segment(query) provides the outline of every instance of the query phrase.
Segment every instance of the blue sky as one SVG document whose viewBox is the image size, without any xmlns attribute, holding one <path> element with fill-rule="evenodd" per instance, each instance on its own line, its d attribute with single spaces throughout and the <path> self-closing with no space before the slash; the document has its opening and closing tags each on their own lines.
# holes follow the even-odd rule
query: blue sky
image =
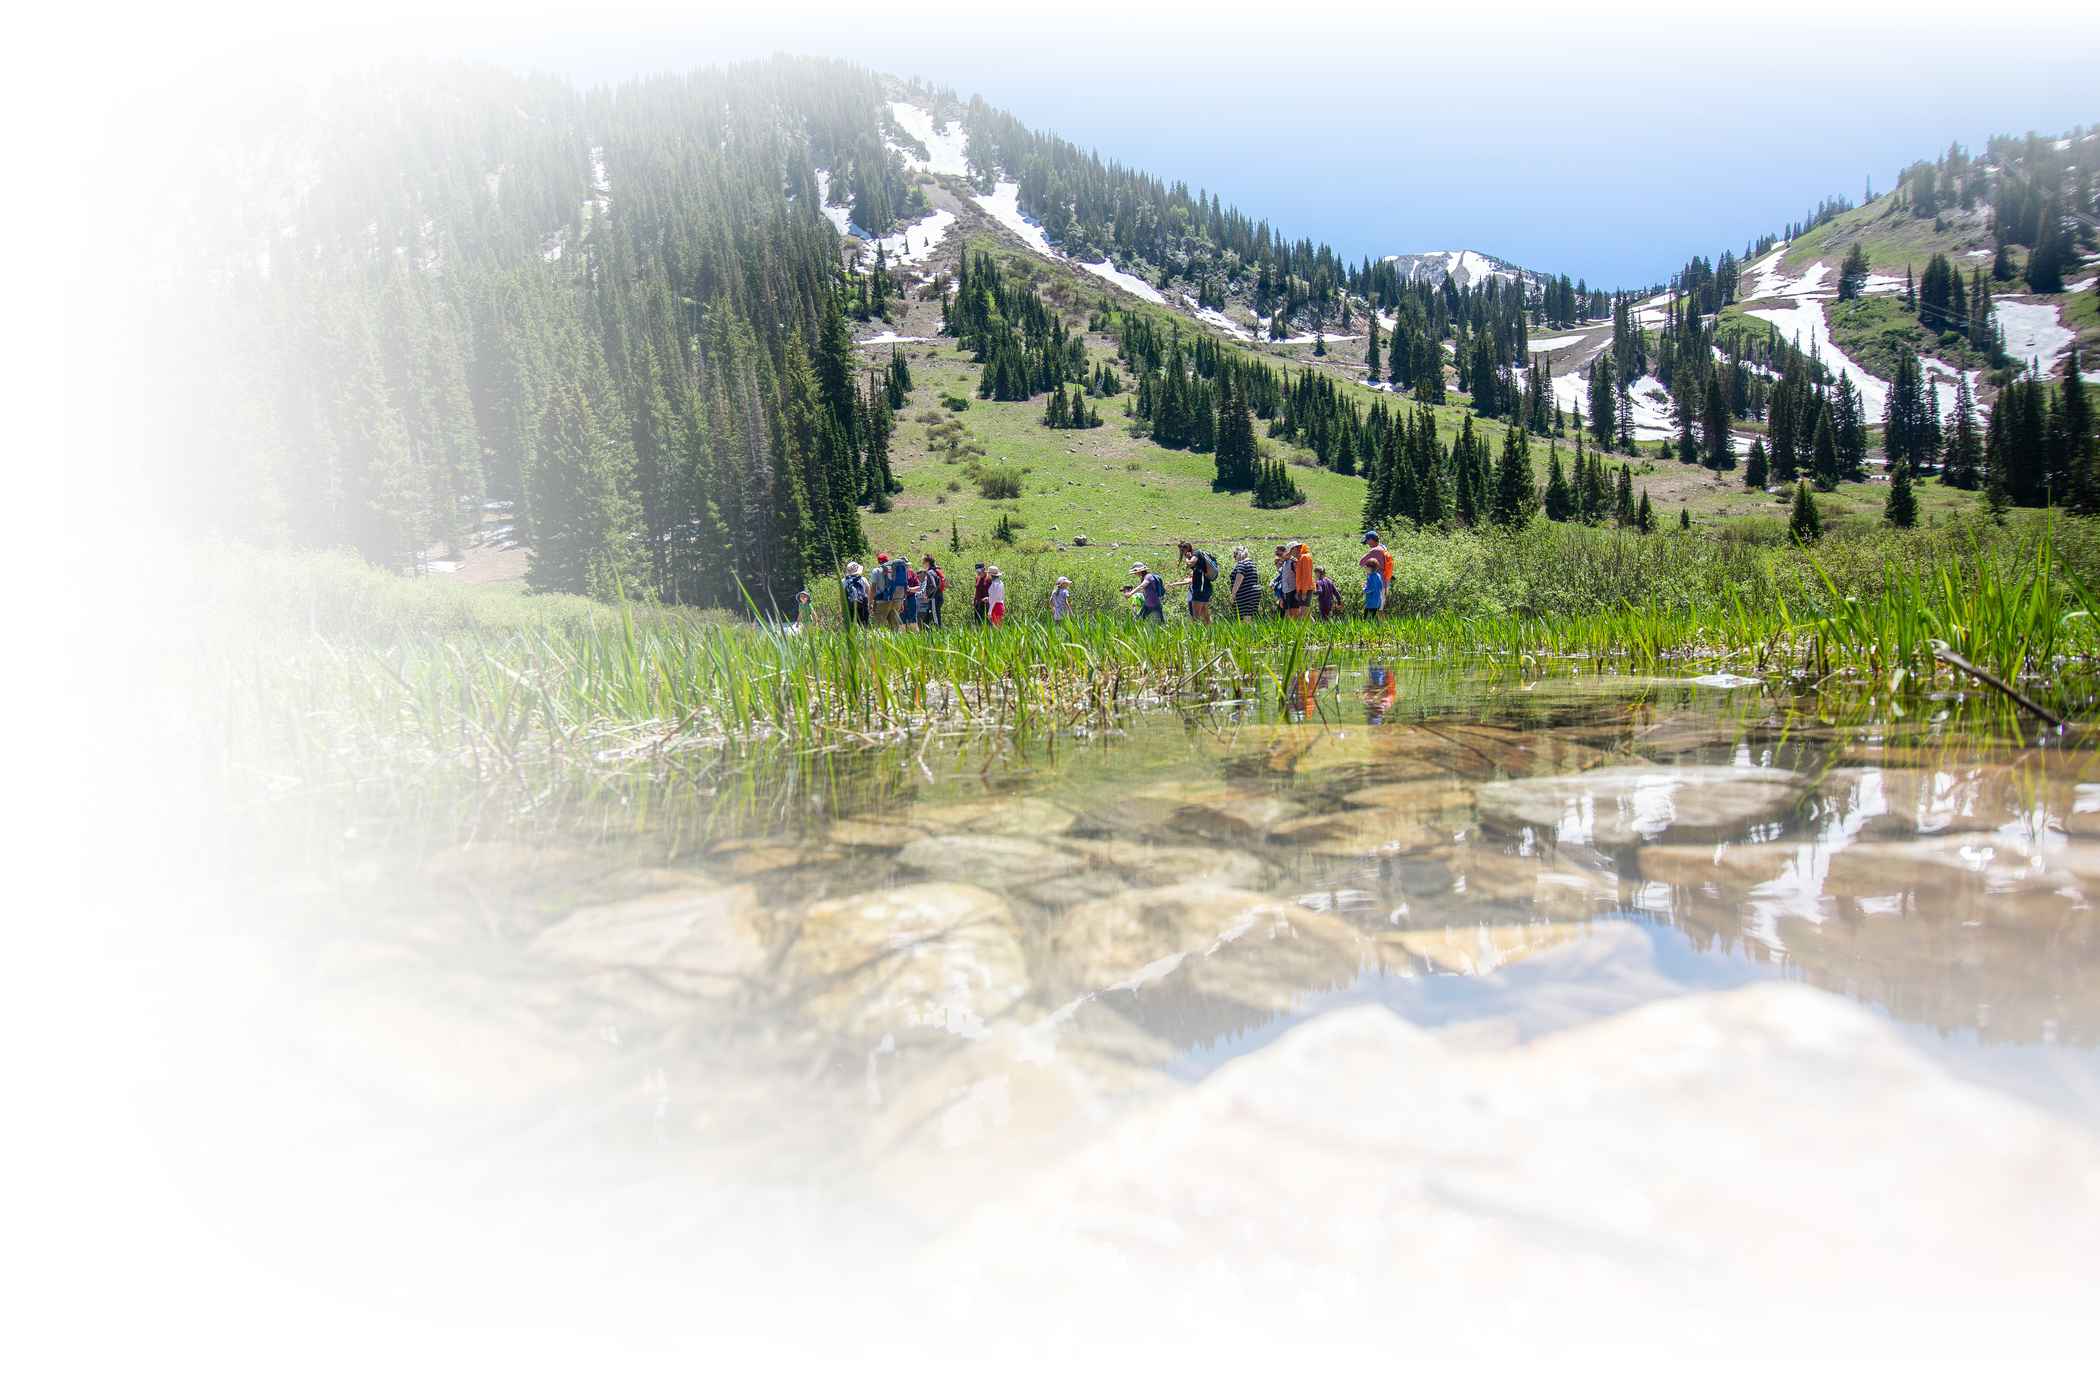
<svg viewBox="0 0 2100 1400">
<path fill-rule="evenodd" d="M 786 50 L 828 54 L 953 85 L 1116 160 L 1207 188 L 1291 234 L 1328 242 L 1346 257 L 1467 246 L 1611 287 L 1661 282 L 1693 252 L 1711 256 L 1798 217 L 1824 196 L 1885 189 L 1900 166 L 1959 140 L 1975 149 L 1993 131 L 2055 130 L 2100 121 L 2100 13 L 2047 0 L 2007 10 L 2004 31 L 1990 33 L 1976 11 L 1921 1 L 1808 7 L 1795 0 L 1750 0 L 1702 20 L 1683 6 L 1616 5 L 1606 17 L 1514 0 L 1459 11 L 1268 5 L 1242 19 L 1228 6 L 1033 6 L 1002 22 L 940 0 L 879 0 L 844 11 L 792 4 L 706 20 L 565 17 L 564 32 L 480 34 L 468 51 L 517 65 L 548 67 L 587 82 Z"/>
</svg>

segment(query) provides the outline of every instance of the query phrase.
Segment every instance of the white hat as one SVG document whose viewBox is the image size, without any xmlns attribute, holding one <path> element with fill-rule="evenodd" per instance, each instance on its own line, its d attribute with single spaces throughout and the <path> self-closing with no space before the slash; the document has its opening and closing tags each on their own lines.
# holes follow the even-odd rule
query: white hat
<svg viewBox="0 0 2100 1400">
<path fill-rule="evenodd" d="M 1056 581 L 1057 585 L 1062 586 L 1069 586 L 1070 582 L 1069 577 L 1060 576 Z"/>
<path fill-rule="evenodd" d="M 864 572 L 863 567 L 859 561 L 850 561 L 846 567 L 846 572 L 849 576 L 862 574 Z"/>
<path fill-rule="evenodd" d="M 1131 573 L 1150 573 L 1149 567 L 1143 563 L 1132 565 Z"/>
</svg>

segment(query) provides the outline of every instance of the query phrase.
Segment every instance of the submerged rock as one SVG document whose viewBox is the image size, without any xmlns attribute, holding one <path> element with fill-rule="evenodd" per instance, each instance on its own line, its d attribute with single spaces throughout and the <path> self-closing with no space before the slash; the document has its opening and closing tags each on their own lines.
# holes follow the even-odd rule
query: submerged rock
<svg viewBox="0 0 2100 1400">
<path fill-rule="evenodd" d="M 2021 1101 L 1970 1083 L 1918 1049 L 1890 1022 L 1811 987 L 1772 982 L 1738 990 L 1678 996 L 1514 1045 L 1479 1045 L 1422 1030 L 1373 1005 L 1328 1012 L 1221 1068 L 1184 1094 L 1140 1107 L 1109 1136 L 1045 1172 L 944 1240 L 926 1261 L 930 1277 L 988 1315 L 1030 1299 L 1080 1298 L 1111 1315 L 1142 1303 L 1145 1325 L 1260 1325 L 1274 1297 L 1301 1296 L 1326 1320 L 1407 1312 L 1449 1346 L 1505 1351 L 1511 1315 L 1560 1326 L 1575 1344 L 1692 1309 L 1702 1338 L 1729 1325 L 1746 1345 L 1838 1313 L 1844 1338 L 1893 1325 L 1855 1317 L 1858 1298 L 1874 1297 L 1908 1330 L 1919 1314 L 1976 1319 L 2000 1315 L 2008 1278 L 2077 1312 L 2100 1241 L 2100 1141 Z"/>
<path fill-rule="evenodd" d="M 911 805 L 900 809 L 899 818 L 924 830 L 940 833 L 1040 837 L 1056 836 L 1072 829 L 1079 817 L 1070 808 L 1039 798 L 1016 795 L 983 797 L 948 803 Z"/>
<path fill-rule="evenodd" d="M 1228 783 L 1197 781 L 1171 781 L 1152 784 L 1137 790 L 1125 803 L 1102 815 L 1105 824 L 1120 825 L 1134 821 L 1171 828 L 1184 835 L 1196 832 L 1208 838 L 1228 831 L 1242 836 L 1263 831 L 1275 824 L 1304 814 L 1303 804 L 1269 793 Z"/>
<path fill-rule="evenodd" d="M 1132 882 L 1150 885 L 1200 883 L 1223 887 L 1258 887 L 1271 876 L 1271 868 L 1258 856 L 1235 845 L 1219 844 L 1198 845 L 1156 844 L 1134 840 L 1113 838 L 1070 842 L 1063 849 L 1091 867 L 1108 869 Z"/>
<path fill-rule="evenodd" d="M 2100 843 L 2050 834 L 2038 838 L 2001 834 L 1946 834 L 1903 841 L 1860 841 L 1834 852 L 1821 882 L 1823 893 L 1854 898 L 1952 891 L 1964 887 L 1995 893 L 2054 893 L 2083 902 L 2087 898 L 2100 899 Z"/>
<path fill-rule="evenodd" d="M 1580 920 L 1614 909 L 1621 899 L 1617 878 L 1611 870 L 1583 864 L 1553 849 L 1507 850 L 1496 846 L 1467 844 L 1437 853 L 1435 857 L 1462 886 L 1468 904 L 1486 903 L 1552 920 Z"/>
<path fill-rule="evenodd" d="M 709 995 L 727 994 L 766 966 L 769 952 L 755 895 L 750 885 L 739 885 L 723 889 L 676 888 L 616 903 L 580 909 L 544 931 L 532 942 L 532 951 L 542 957 L 597 970 L 649 974 L 676 979 L 681 990 Z"/>
<path fill-rule="evenodd" d="M 1396 935 L 1391 941 L 1442 971 L 1475 976 L 1583 938 L 1591 926 L 1585 922 L 1545 922 L 1448 927 L 1440 930 L 1416 930 Z"/>
<path fill-rule="evenodd" d="M 931 877 L 960 877 L 1001 888 L 1064 876 L 1081 868 L 1081 858 L 1047 842 L 1018 837 L 970 833 L 922 837 L 901 848 L 896 859 L 907 868 Z"/>
<path fill-rule="evenodd" d="M 812 865 L 827 864 L 840 860 L 844 854 L 834 845 L 751 839 L 720 843 L 709 851 L 707 863 L 711 869 L 746 878 Z"/>
<path fill-rule="evenodd" d="M 1177 973 L 1202 992 L 1239 999 L 1249 1005 L 1269 1006 L 1292 1001 L 1309 986 L 1334 986 L 1354 976 L 1362 960 L 1357 934 L 1344 922 L 1271 896 L 1201 884 L 1182 884 L 1126 893 L 1072 909 L 1051 931 L 1046 940 L 1047 955 L 1061 977 L 1076 989 L 1137 988 L 1141 997 L 1153 997 L 1158 986 Z"/>
<path fill-rule="evenodd" d="M 866 1038 L 916 1029 L 971 1035 L 1023 996 L 1029 983 L 1016 918 L 1004 899 L 989 890 L 959 883 L 922 883 L 818 902 L 805 909 L 799 932 L 783 955 L 781 972 L 794 983 L 804 1011 L 814 1020 Z"/>
<path fill-rule="evenodd" d="M 1642 847 L 1638 856 L 1638 872 L 1645 879 L 1688 888 L 1712 887 L 1724 894 L 1739 895 L 1793 872 L 1811 845 L 1798 840 L 1758 842 L 1734 841 L 1709 844 L 1655 844 Z"/>
<path fill-rule="evenodd" d="M 1270 843 L 1293 850 L 1339 856 L 1408 855 L 1447 846 L 1467 824 L 1463 819 L 1453 819 L 1436 810 L 1411 810 L 1395 807 L 1363 807 L 1311 816 L 1279 824 L 1268 833 Z"/>
<path fill-rule="evenodd" d="M 1562 843 L 1615 847 L 1695 833 L 1725 835 L 1789 816 L 1809 789 L 1805 780 L 1790 771 L 1698 765 L 1694 766 L 1623 766 L 1558 777 L 1512 780 L 1482 785 L 1477 794 L 1478 811 L 1484 825 L 1514 831 L 1529 827 L 1550 830 Z"/>
<path fill-rule="evenodd" d="M 1926 764 L 1912 767 L 1839 768 L 1825 775 L 1819 789 L 1841 814 L 1866 814 L 1878 830 L 1906 835 L 1994 832 L 2012 825 L 2039 831 L 2051 819 L 2072 816 L 2076 801 L 2067 785 L 2045 774 L 2010 765 L 1956 766 Z"/>
</svg>

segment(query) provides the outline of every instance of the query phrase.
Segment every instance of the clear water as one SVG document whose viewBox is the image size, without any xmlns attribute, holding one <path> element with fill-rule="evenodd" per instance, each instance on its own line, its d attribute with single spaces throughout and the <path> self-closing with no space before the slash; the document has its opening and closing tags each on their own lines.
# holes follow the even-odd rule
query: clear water
<svg viewBox="0 0 2100 1400">
<path fill-rule="evenodd" d="M 520 1162 L 651 1230 L 762 1200 L 823 1203 L 910 1240 L 928 1239 L 1034 1167 L 1326 1008 L 1379 1000 L 1414 1022 L 1521 1039 L 1694 989 L 1792 977 L 1867 1005 L 1965 1074 L 2100 1127 L 2100 760 L 2032 733 L 1964 732 L 1943 706 L 1918 713 L 1686 678 L 1365 667 L 1308 673 L 1282 703 L 1160 711 L 1022 747 L 941 738 L 784 769 L 629 776 L 567 800 L 486 793 L 419 826 L 399 813 L 309 814 L 266 880 L 238 895 L 255 995 L 220 1049 L 283 1119 L 288 1162 L 322 1157 L 372 1189 L 484 1191 Z M 179 1151 L 198 1152 L 196 1118 L 182 1116 Z"/>
</svg>

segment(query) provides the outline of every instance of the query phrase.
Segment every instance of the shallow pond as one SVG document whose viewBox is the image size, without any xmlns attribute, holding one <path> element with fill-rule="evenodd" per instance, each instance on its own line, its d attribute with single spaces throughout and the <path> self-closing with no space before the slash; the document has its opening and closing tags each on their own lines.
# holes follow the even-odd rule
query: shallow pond
<svg viewBox="0 0 2100 1400">
<path fill-rule="evenodd" d="M 2100 759 L 2042 736 L 1961 728 L 1941 710 L 1909 715 L 1709 676 L 1532 675 L 1373 665 L 1311 671 L 1277 701 L 1153 712 L 1023 747 L 941 738 L 701 789 L 663 774 L 614 782 L 523 836 L 493 797 L 473 838 L 409 836 L 372 814 L 311 870 L 286 859 L 251 895 L 269 975 L 235 1057 L 267 1064 L 303 1150 L 355 1162 L 375 1191 L 436 1175 L 471 1193 L 518 1160 L 599 1201 L 638 1202 L 669 1236 L 757 1200 L 813 1201 L 906 1241 L 926 1241 L 1137 1106 L 1171 1100 L 1320 1011 L 1381 1002 L 1415 1025 L 1521 1041 L 1693 991 L 1787 978 L 1861 1004 L 1962 1075 L 2089 1127 L 2100 1126 Z M 658 1213 L 695 1181 L 710 1184 L 707 1209 Z"/>
</svg>

